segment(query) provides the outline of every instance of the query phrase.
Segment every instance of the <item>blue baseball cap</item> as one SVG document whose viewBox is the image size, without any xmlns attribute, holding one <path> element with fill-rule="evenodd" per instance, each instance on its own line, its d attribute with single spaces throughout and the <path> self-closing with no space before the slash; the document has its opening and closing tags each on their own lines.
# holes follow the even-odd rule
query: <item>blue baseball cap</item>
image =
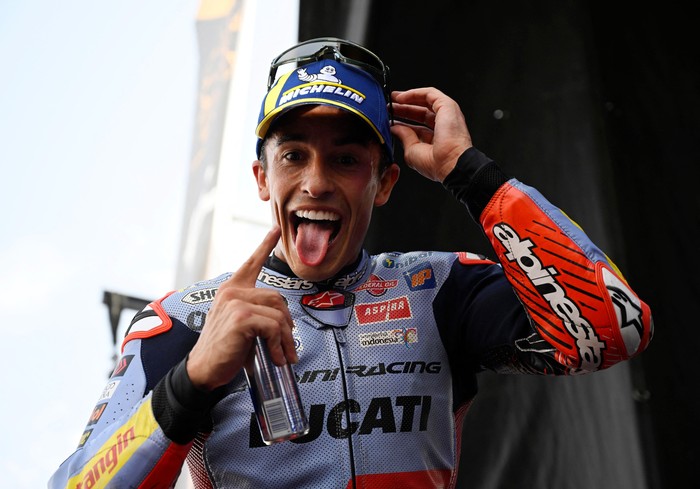
<svg viewBox="0 0 700 489">
<path fill-rule="evenodd" d="M 304 105 L 324 105 L 337 107 L 355 114 L 369 125 L 393 160 L 393 147 L 390 129 L 390 117 L 383 88 L 373 76 L 358 67 L 330 59 L 323 59 L 302 66 L 281 76 L 269 90 L 263 101 L 256 130 L 257 142 L 257 156 L 260 157 L 262 143 L 272 123 L 281 115 L 294 108 Z"/>
</svg>

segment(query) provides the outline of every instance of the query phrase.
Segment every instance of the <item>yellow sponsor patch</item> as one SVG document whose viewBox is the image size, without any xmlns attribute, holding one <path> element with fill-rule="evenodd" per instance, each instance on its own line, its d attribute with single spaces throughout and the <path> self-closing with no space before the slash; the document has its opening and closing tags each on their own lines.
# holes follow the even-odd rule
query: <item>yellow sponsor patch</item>
<svg viewBox="0 0 700 489">
<path fill-rule="evenodd" d="M 67 488 L 76 489 L 92 489 L 105 488 L 119 470 L 158 427 L 152 413 L 150 397 L 141 406 L 130 421 L 113 434 L 87 463 L 81 472 L 69 480 Z"/>
</svg>

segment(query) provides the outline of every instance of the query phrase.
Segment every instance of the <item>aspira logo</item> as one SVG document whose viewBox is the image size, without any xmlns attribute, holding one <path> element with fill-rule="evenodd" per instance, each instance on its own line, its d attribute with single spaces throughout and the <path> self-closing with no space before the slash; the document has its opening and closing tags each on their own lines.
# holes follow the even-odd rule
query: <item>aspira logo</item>
<svg viewBox="0 0 700 489">
<path fill-rule="evenodd" d="M 493 231 L 496 237 L 508 251 L 505 256 L 509 261 L 517 263 L 540 294 L 549 304 L 552 310 L 562 321 L 567 330 L 574 337 L 581 360 L 580 367 L 586 370 L 595 370 L 602 364 L 602 351 L 606 345 L 596 336 L 595 331 L 587 320 L 581 315 L 581 311 L 573 301 L 566 295 L 565 291 L 555 278 L 559 273 L 554 266 L 545 267 L 540 259 L 532 250 L 536 245 L 529 239 L 522 240 L 515 230 L 503 222 L 494 226 Z"/>
</svg>

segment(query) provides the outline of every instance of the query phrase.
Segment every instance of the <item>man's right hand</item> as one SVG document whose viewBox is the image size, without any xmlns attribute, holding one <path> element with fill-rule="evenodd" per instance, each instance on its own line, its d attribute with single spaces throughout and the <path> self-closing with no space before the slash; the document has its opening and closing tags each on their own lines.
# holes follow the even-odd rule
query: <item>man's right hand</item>
<svg viewBox="0 0 700 489">
<path fill-rule="evenodd" d="M 210 391 L 231 381 L 240 371 L 252 355 L 255 338 L 259 336 L 266 339 L 273 362 L 281 366 L 288 362 L 295 364 L 298 360 L 292 335 L 293 322 L 285 301 L 281 294 L 271 289 L 255 288 L 257 277 L 265 261 L 276 245 L 280 236 L 280 229 L 276 226 L 267 235 L 249 259 L 226 281 L 219 287 L 199 338 L 189 355 L 187 363 L 187 372 L 194 386 L 202 391 Z"/>
</svg>

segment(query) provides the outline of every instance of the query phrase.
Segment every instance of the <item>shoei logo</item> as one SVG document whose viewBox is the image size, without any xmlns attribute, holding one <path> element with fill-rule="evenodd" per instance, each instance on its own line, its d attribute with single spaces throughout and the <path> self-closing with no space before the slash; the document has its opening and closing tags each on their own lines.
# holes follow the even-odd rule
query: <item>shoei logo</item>
<svg viewBox="0 0 700 489">
<path fill-rule="evenodd" d="M 331 66 L 326 66 L 318 73 L 314 74 L 310 74 L 303 68 L 297 70 L 297 75 L 299 80 L 308 83 L 297 87 L 282 94 L 277 105 L 281 106 L 297 98 L 322 93 L 326 94 L 330 93 L 337 96 L 346 98 L 351 100 L 358 104 L 362 104 L 365 99 L 364 95 L 357 91 L 349 87 L 342 85 L 342 81 L 337 77 L 335 68 Z"/>
<path fill-rule="evenodd" d="M 602 362 L 602 354 L 605 344 L 596 336 L 595 331 L 588 321 L 583 317 L 576 303 L 566 295 L 566 291 L 554 277 L 560 274 L 554 266 L 545 266 L 540 259 L 531 249 L 536 247 L 532 240 L 520 238 L 516 231 L 503 222 L 493 227 L 494 235 L 506 249 L 505 258 L 511 262 L 515 262 L 526 275 L 536 290 L 549 304 L 552 310 L 562 321 L 567 330 L 575 340 L 581 360 L 581 368 L 589 371 L 598 369 Z"/>
<path fill-rule="evenodd" d="M 182 302 L 194 305 L 207 302 L 212 302 L 214 298 L 218 288 L 208 288 L 191 292 L 184 296 L 181 300 Z"/>
</svg>

